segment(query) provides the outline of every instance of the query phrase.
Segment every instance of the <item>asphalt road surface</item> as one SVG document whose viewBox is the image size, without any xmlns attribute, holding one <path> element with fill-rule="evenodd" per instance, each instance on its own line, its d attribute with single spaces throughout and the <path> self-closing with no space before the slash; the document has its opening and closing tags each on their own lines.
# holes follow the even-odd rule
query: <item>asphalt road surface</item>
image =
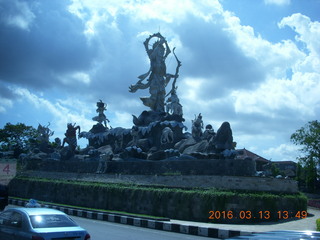
<svg viewBox="0 0 320 240">
<path fill-rule="evenodd" d="M 79 225 L 87 230 L 90 234 L 92 240 L 106 240 L 110 239 L 115 240 L 141 240 L 139 239 L 155 240 L 213 240 L 214 238 L 203 237 L 184 234 L 179 233 L 175 233 L 157 230 L 147 228 L 137 227 L 129 225 L 120 224 L 108 222 L 89 219 L 82 218 L 71 216 Z"/>
<path fill-rule="evenodd" d="M 91 236 L 91 240 L 138 240 L 142 239 L 153 240 L 213 240 L 216 238 L 212 238 L 176 233 L 163 231 L 147 228 L 137 227 L 129 225 L 89 219 L 74 216 L 70 216 L 73 220 L 77 222 L 78 224 L 89 232 Z M 16 207 L 18 206 L 8 205 L 5 209 Z"/>
</svg>

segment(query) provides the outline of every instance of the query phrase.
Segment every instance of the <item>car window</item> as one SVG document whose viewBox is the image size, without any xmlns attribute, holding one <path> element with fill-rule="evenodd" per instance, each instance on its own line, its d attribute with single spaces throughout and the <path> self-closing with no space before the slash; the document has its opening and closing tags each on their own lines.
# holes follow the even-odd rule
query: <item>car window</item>
<svg viewBox="0 0 320 240">
<path fill-rule="evenodd" d="M 11 220 L 10 224 L 11 226 L 20 228 L 22 225 L 22 215 L 20 213 L 14 212 L 11 216 Z"/>
<path fill-rule="evenodd" d="M 75 222 L 71 220 L 68 216 L 64 215 L 32 215 L 34 216 L 30 216 L 31 223 L 33 228 L 42 228 L 61 227 L 65 227 L 78 226 Z"/>
<path fill-rule="evenodd" d="M 11 212 L 4 212 L 0 214 L 0 225 L 9 225 L 10 221 L 10 218 L 12 214 Z"/>
<path fill-rule="evenodd" d="M 4 212 L 0 214 L 0 225 L 2 225 L 14 227 L 20 228 L 22 225 L 22 215 L 19 213 L 11 211 L 7 211 L 9 212 Z"/>
</svg>

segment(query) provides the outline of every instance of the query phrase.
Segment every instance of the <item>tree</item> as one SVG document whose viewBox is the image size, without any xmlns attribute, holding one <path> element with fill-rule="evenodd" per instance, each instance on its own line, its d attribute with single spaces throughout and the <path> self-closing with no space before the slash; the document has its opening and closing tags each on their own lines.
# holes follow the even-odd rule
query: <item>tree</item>
<svg viewBox="0 0 320 240">
<path fill-rule="evenodd" d="M 316 121 L 311 121 L 291 135 L 291 140 L 294 144 L 302 146 L 300 150 L 305 156 L 297 158 L 304 168 L 305 172 L 305 181 L 307 186 L 309 190 L 314 190 L 315 185 L 317 177 L 317 173 L 316 168 L 319 163 L 320 165 L 320 122 Z"/>
<path fill-rule="evenodd" d="M 320 124 L 317 120 L 309 122 L 305 126 L 299 129 L 293 134 L 291 136 L 291 140 L 294 144 L 303 146 L 300 150 L 305 153 L 306 157 L 310 159 L 312 159 L 317 163 L 319 163 L 320 159 Z"/>
<path fill-rule="evenodd" d="M 7 123 L 2 130 L 1 128 L 0 131 L 0 150 L 5 151 L 12 150 L 20 152 L 22 152 L 26 151 L 30 142 L 36 138 L 37 133 L 36 129 L 31 126 L 27 126 L 23 123 L 19 123 L 15 124 Z"/>
</svg>

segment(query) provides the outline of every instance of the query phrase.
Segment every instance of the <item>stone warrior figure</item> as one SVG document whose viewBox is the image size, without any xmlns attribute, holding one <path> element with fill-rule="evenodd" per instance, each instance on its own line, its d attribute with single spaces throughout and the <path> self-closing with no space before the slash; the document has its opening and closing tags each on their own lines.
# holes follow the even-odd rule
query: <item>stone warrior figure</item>
<svg viewBox="0 0 320 240">
<path fill-rule="evenodd" d="M 201 113 L 199 113 L 198 117 L 193 120 L 192 121 L 192 137 L 196 139 L 198 139 L 202 137 L 203 122 Z"/>
<path fill-rule="evenodd" d="M 64 147 L 64 144 L 67 143 L 68 143 L 69 147 L 74 151 L 76 149 L 77 145 L 76 130 L 78 130 L 78 136 L 80 133 L 80 126 L 76 126 L 75 127 L 76 123 L 73 124 L 69 123 L 67 125 L 67 129 L 65 135 L 66 136 L 63 140 L 62 147 Z"/>
<path fill-rule="evenodd" d="M 104 113 L 105 109 L 106 110 L 107 103 L 106 105 L 101 99 L 98 103 L 97 101 L 96 107 L 97 106 L 96 112 L 98 113 L 98 116 L 93 117 L 92 120 L 96 121 L 100 124 L 102 124 L 103 121 L 105 127 L 107 128 L 107 122 L 106 124 L 107 120 L 109 124 L 110 121 L 107 118 L 105 114 Z"/>
<path fill-rule="evenodd" d="M 151 110 L 158 112 L 164 112 L 164 110 L 166 91 L 165 89 L 171 78 L 178 78 L 178 72 L 174 75 L 166 73 L 166 66 L 165 61 L 167 57 L 171 52 L 167 42 L 163 36 L 159 33 L 155 34 L 151 35 L 145 40 L 144 45 L 147 53 L 150 60 L 150 68 L 148 72 L 137 77 L 140 79 L 136 84 L 129 87 L 129 92 L 135 92 L 139 89 L 144 89 L 149 88 L 150 97 L 144 97 L 140 98 L 145 106 L 151 107 Z M 153 43 L 151 50 L 149 47 L 149 43 L 152 38 L 156 38 L 160 39 Z M 141 82 L 147 78 L 148 76 L 147 83 L 143 83 Z"/>
<path fill-rule="evenodd" d="M 182 116 L 183 115 L 182 106 L 180 103 L 179 99 L 176 93 L 176 92 L 175 88 L 172 92 L 171 90 L 171 96 L 167 99 L 166 104 L 166 112 Z"/>
<path fill-rule="evenodd" d="M 45 143 L 43 142 L 48 143 L 49 141 L 49 137 L 53 136 L 54 132 L 49 129 L 50 123 L 50 121 L 47 126 L 43 126 L 40 124 L 38 125 L 37 132 L 37 140 L 41 143 Z"/>
</svg>

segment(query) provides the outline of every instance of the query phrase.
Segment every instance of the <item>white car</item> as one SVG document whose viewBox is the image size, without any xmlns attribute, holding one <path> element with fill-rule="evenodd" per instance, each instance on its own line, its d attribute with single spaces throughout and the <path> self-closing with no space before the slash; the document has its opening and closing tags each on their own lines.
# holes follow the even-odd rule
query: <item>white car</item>
<svg viewBox="0 0 320 240">
<path fill-rule="evenodd" d="M 10 208 L 0 213 L 0 239 L 11 240 L 50 240 L 54 239 L 59 240 L 90 240 L 90 236 L 88 232 L 75 223 L 68 215 L 60 211 L 47 208 Z"/>
<path fill-rule="evenodd" d="M 228 238 L 228 240 L 279 240 L 306 240 L 310 239 L 315 240 L 320 240 L 320 232 L 312 231 L 271 231 L 269 232 L 264 232 L 256 233 L 249 235 L 240 236 L 231 238 Z"/>
</svg>

